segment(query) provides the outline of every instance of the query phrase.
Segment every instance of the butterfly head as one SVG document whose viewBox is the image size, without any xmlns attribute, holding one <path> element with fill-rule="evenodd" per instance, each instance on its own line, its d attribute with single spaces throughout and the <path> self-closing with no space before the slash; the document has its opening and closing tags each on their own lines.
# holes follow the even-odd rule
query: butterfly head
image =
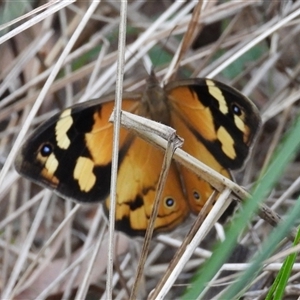
<svg viewBox="0 0 300 300">
<path fill-rule="evenodd" d="M 143 94 L 141 101 L 140 110 L 139 114 L 142 116 L 158 122 L 160 122 L 166 125 L 170 125 L 170 108 L 166 94 L 164 90 L 160 85 L 158 80 L 154 73 L 152 72 L 147 81 L 146 87 Z"/>
</svg>

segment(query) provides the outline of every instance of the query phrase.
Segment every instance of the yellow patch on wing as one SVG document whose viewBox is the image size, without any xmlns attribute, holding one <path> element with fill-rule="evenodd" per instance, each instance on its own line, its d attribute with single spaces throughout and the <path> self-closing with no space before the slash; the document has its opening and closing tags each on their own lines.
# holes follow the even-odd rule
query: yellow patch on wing
<svg viewBox="0 0 300 300">
<path fill-rule="evenodd" d="M 243 120 L 239 117 L 235 115 L 234 116 L 234 121 L 236 126 L 240 131 L 244 132 L 245 130 L 245 124 Z"/>
<path fill-rule="evenodd" d="M 218 130 L 217 133 L 217 137 L 219 141 L 220 141 L 222 145 L 222 149 L 225 154 L 231 159 L 235 159 L 236 157 L 236 153 L 234 147 L 234 140 L 225 128 L 226 127 L 221 126 Z"/>
<path fill-rule="evenodd" d="M 54 154 L 52 153 L 47 159 L 45 164 L 45 168 L 47 169 L 50 174 L 54 174 L 55 170 L 56 171 L 59 164 L 59 163 Z"/>
<path fill-rule="evenodd" d="M 237 128 L 242 132 L 243 132 L 243 141 L 246 145 L 250 145 L 252 141 L 251 140 L 249 144 L 250 134 L 250 128 L 245 124 L 244 119 L 239 116 L 234 115 L 234 121 Z"/>
<path fill-rule="evenodd" d="M 177 113 L 172 113 L 172 124 L 176 129 L 178 136 L 185 136 L 185 141 L 182 148 L 191 155 L 198 159 L 213 169 L 219 172 L 226 177 L 231 178 L 230 174 L 222 167 L 221 162 L 216 159 L 208 150 L 203 143 L 201 143 L 193 133 L 189 129 L 185 121 L 180 118 Z M 202 179 L 191 171 L 185 168 L 179 166 L 181 174 L 187 194 L 189 205 L 191 212 L 196 214 L 199 213 L 213 191 L 213 189 L 209 183 Z"/>
<path fill-rule="evenodd" d="M 92 160 L 86 157 L 79 157 L 77 160 L 73 175 L 74 179 L 78 180 L 78 184 L 80 188 L 81 191 L 88 192 L 94 187 L 96 181 L 96 177 L 94 173 L 93 174 L 94 163 Z"/>
<path fill-rule="evenodd" d="M 228 112 L 228 106 L 223 94 L 221 90 L 216 86 L 214 82 L 210 80 L 206 80 L 206 81 L 208 88 L 209 92 L 219 103 L 219 109 L 223 114 L 227 114 Z"/>
<path fill-rule="evenodd" d="M 42 177 L 46 179 L 50 184 L 51 182 L 52 187 L 56 187 L 57 186 L 59 182 L 58 178 L 54 176 L 54 174 L 58 167 L 59 163 L 54 154 L 52 153 L 49 157 L 45 158 L 46 157 L 38 157 L 38 161 L 39 160 L 44 163 L 44 167 L 41 172 Z"/>
<path fill-rule="evenodd" d="M 57 121 L 55 129 L 56 139 L 57 144 L 59 148 L 64 149 L 68 149 L 69 145 L 70 147 L 71 142 L 68 136 L 67 135 L 68 130 L 70 129 L 73 123 L 73 119 L 71 115 L 71 109 L 67 109 L 60 114 L 60 119 Z"/>
</svg>

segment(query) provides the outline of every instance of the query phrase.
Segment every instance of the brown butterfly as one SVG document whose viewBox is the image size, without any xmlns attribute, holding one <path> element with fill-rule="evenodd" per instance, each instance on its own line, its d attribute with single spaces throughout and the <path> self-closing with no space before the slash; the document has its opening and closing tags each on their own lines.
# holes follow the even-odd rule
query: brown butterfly
<svg viewBox="0 0 300 300">
<path fill-rule="evenodd" d="M 261 123 L 259 112 L 253 103 L 235 89 L 215 80 L 202 78 L 174 81 L 161 88 L 154 75 L 152 75 L 143 94 L 124 93 L 122 109 L 165 124 L 173 127 L 184 140 L 183 149 L 190 154 L 226 177 L 231 178 L 229 169 L 238 169 L 243 165 Z M 113 96 L 75 105 L 58 113 L 35 130 L 19 151 L 15 165 L 18 172 L 36 183 L 51 189 L 64 198 L 82 202 L 96 202 L 105 201 L 104 207 L 107 214 L 110 206 L 109 193 L 110 189 L 112 140 L 113 126 L 108 120 L 114 107 Z M 163 159 L 163 152 L 126 130 L 121 128 L 119 155 L 116 216 L 116 229 L 131 235 L 144 235 L 150 216 Z M 210 184 L 174 162 L 171 166 L 164 190 L 163 197 L 155 224 L 155 232 L 170 230 L 183 221 L 190 212 L 197 214 L 202 208 L 213 190 Z"/>
</svg>

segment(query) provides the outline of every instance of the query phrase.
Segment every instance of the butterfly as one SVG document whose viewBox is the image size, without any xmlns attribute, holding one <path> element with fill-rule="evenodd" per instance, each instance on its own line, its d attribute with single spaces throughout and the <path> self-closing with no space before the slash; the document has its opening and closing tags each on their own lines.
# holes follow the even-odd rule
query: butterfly
<svg viewBox="0 0 300 300">
<path fill-rule="evenodd" d="M 179 136 L 184 139 L 183 150 L 201 161 L 224 176 L 231 179 L 230 170 L 241 168 L 247 157 L 260 126 L 261 121 L 258 109 L 250 100 L 235 89 L 215 80 L 204 78 L 197 78 L 170 82 L 162 88 L 152 73 L 142 94 L 124 93 L 122 105 L 123 110 L 166 124 L 174 128 Z M 104 202 L 104 211 L 108 214 L 110 206 L 110 190 L 112 141 L 113 125 L 108 120 L 114 108 L 113 95 L 75 105 L 65 109 L 52 117 L 34 131 L 18 152 L 15 163 L 16 171 L 36 183 L 52 190 L 64 198 L 82 202 Z M 124 232 L 131 236 L 144 235 L 148 225 L 163 159 L 163 152 L 143 140 L 127 130 L 121 128 L 118 167 L 116 215 L 116 229 Z M 184 221 L 190 213 L 198 214 L 213 191 L 213 186 L 182 166 L 172 162 L 163 193 L 154 230 L 156 232 L 171 230 Z"/>
</svg>

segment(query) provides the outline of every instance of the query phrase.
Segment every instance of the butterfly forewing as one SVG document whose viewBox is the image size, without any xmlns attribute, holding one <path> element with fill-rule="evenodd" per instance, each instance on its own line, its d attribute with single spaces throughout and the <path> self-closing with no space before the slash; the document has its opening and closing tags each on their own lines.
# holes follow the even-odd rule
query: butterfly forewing
<svg viewBox="0 0 300 300">
<path fill-rule="evenodd" d="M 248 99 L 234 89 L 215 81 L 207 79 L 192 79 L 170 83 L 166 88 L 171 106 L 171 124 L 180 136 L 184 137 L 184 141 L 183 149 L 190 154 L 215 170 L 227 178 L 232 178 L 228 169 L 235 169 L 241 167 L 245 160 L 249 152 L 252 141 L 259 127 L 260 121 L 259 115 L 257 110 Z M 190 206 L 192 212 L 198 213 L 202 208 L 214 189 L 208 183 L 185 168 L 181 168 L 181 172 Z"/>
<path fill-rule="evenodd" d="M 166 88 L 172 108 L 183 121 L 199 142 L 204 145 L 215 158 L 222 167 L 230 169 L 238 169 L 242 166 L 249 153 L 251 145 L 261 124 L 259 113 L 257 109 L 251 101 L 233 88 L 219 82 L 208 79 L 191 79 L 177 82 L 171 82 Z M 177 128 L 175 122 L 173 127 Z M 200 160 L 205 162 L 205 158 Z"/>
<path fill-rule="evenodd" d="M 108 121 L 113 109 L 113 102 L 98 104 L 95 101 L 90 103 L 78 105 L 67 109 L 56 115 L 35 130 L 21 149 L 17 156 L 16 163 L 16 168 L 18 172 L 41 185 L 52 189 L 63 197 L 82 202 L 96 202 L 104 199 L 108 196 L 110 188 L 111 160 L 112 139 L 113 125 Z M 129 145 L 127 141 L 128 131 L 121 129 L 120 138 L 120 160 L 122 160 L 123 155 Z M 136 101 L 128 99 L 124 99 L 123 108 L 129 111 L 134 111 L 136 108 Z"/>
</svg>

